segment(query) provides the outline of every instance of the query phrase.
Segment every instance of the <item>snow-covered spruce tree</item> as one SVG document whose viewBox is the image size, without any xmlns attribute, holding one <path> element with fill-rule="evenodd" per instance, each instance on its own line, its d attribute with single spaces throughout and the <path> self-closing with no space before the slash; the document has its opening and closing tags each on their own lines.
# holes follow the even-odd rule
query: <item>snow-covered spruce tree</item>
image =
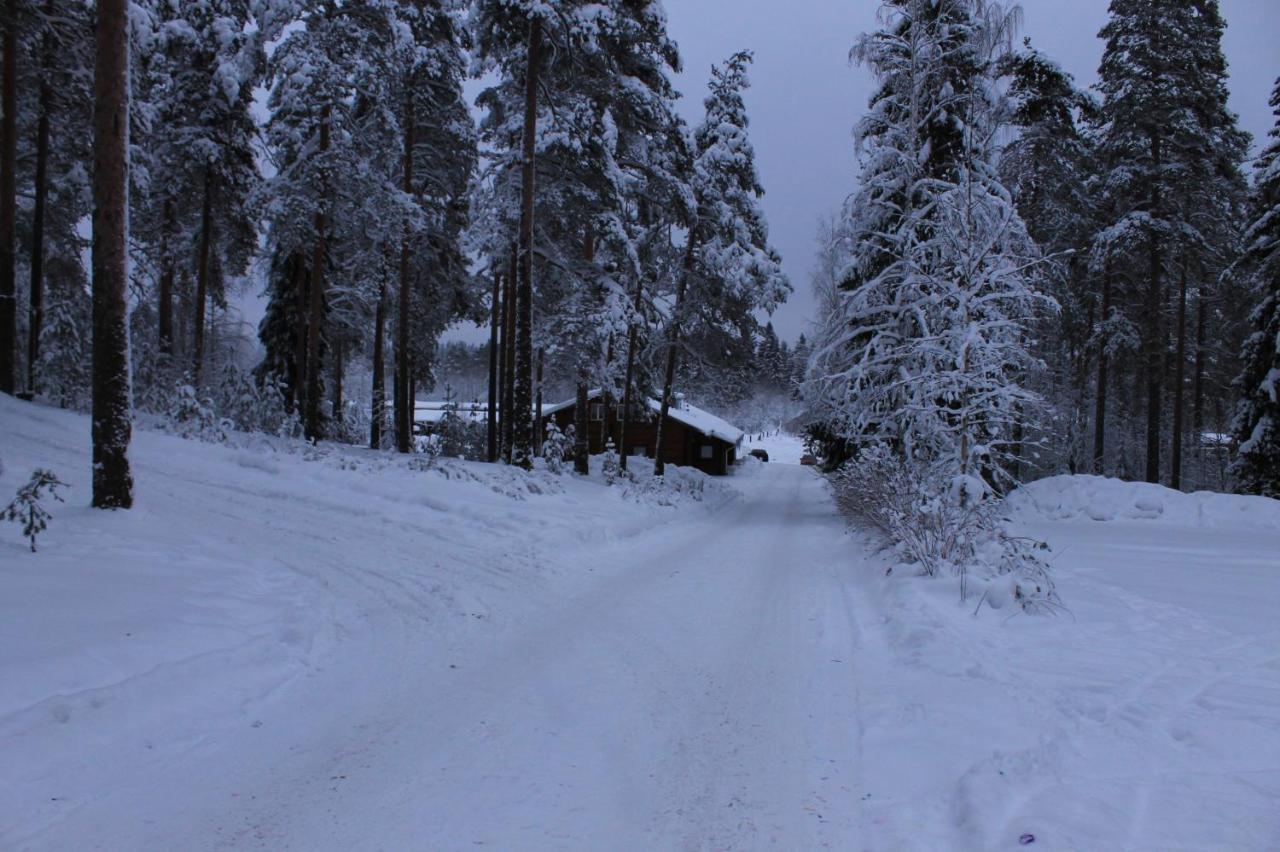
<svg viewBox="0 0 1280 852">
<path fill-rule="evenodd" d="M 768 243 L 768 227 L 759 199 L 765 194 L 755 169 L 754 150 L 748 136 L 748 121 L 743 93 L 749 85 L 747 69 L 753 59 L 750 51 L 740 51 L 712 70 L 708 96 L 704 99 L 705 117 L 694 133 L 691 182 L 695 210 L 688 232 L 667 333 L 663 387 L 655 441 L 655 476 L 664 475 L 663 428 L 670 408 L 681 346 L 685 334 L 701 330 L 752 327 L 744 345 L 748 359 L 754 348 L 754 310 L 771 311 L 790 294 L 790 284 L 782 270 L 780 256 Z"/>
<path fill-rule="evenodd" d="M 861 188 L 849 203 L 852 258 L 843 283 L 838 313 L 829 320 L 814 360 L 807 396 L 828 443 L 828 460 L 846 458 L 868 446 L 885 445 L 913 468 L 941 470 L 967 494 L 985 489 L 980 480 L 1001 478 L 1010 454 L 1015 424 L 1035 414 L 1041 399 L 1018 383 L 1033 363 L 1026 341 L 1035 312 L 1052 304 L 1035 286 L 1036 250 L 994 168 L 995 138 L 1007 110 L 993 76 L 1013 22 L 1000 6 L 957 0 L 903 0 L 884 7 L 885 28 L 860 38 L 853 56 L 873 69 L 880 85 L 856 131 L 862 162 Z"/>
<path fill-rule="evenodd" d="M 1253 329 L 1244 346 L 1242 371 L 1237 381 L 1241 399 L 1236 410 L 1233 432 L 1239 448 L 1231 470 L 1237 489 L 1242 492 L 1280 498 L 1280 79 L 1276 81 L 1270 102 L 1278 121 L 1269 134 L 1271 140 L 1256 163 L 1251 210 L 1251 221 L 1245 235 L 1245 254 L 1240 263 L 1242 273 L 1248 276 L 1256 289 L 1256 304 L 1251 315 Z"/>
<path fill-rule="evenodd" d="M 1169 295 L 1176 283 L 1179 299 L 1177 332 L 1185 349 L 1186 295 L 1192 276 L 1212 282 L 1223 237 L 1213 235 L 1207 226 L 1224 224 L 1223 216 L 1233 205 L 1229 197 L 1239 191 L 1239 164 L 1245 145 L 1226 104 L 1226 66 L 1220 46 L 1224 24 L 1215 0 L 1111 0 L 1110 19 L 1099 35 L 1106 41 L 1097 86 L 1103 97 L 1098 155 L 1106 172 L 1099 186 L 1109 213 L 1094 246 L 1102 269 L 1142 284 L 1120 294 L 1113 311 L 1126 314 L 1137 327 L 1142 347 L 1138 378 L 1144 388 L 1144 474 L 1149 482 L 1162 480 L 1162 445 L 1165 439 L 1165 362 L 1168 356 Z M 1182 364 L 1186 355 L 1174 354 L 1178 375 L 1173 381 L 1177 426 L 1173 453 L 1181 455 Z M 1180 464 L 1173 464 L 1169 481 L 1178 481 Z M 1200 213 L 1211 210 L 1214 223 Z"/>
<path fill-rule="evenodd" d="M 250 204 L 260 179 L 256 162 L 257 128 L 251 112 L 254 88 L 261 82 L 265 66 L 260 29 L 249 0 L 201 0 L 157 3 L 156 34 L 147 72 L 150 77 L 149 191 L 144 222 L 157 273 L 158 347 L 161 353 L 174 353 L 174 285 L 180 269 L 189 270 L 196 291 L 191 300 L 189 369 L 193 383 L 200 386 L 205 359 L 208 304 L 225 305 L 224 281 L 243 274 L 257 245 L 256 214 Z"/>
<path fill-rule="evenodd" d="M 1019 133 L 999 154 L 999 177 L 1008 190 L 1029 234 L 1047 258 L 1038 269 L 1042 289 L 1060 303 L 1061 311 L 1044 314 L 1034 328 L 1035 353 L 1047 368 L 1042 376 L 1027 377 L 1030 386 L 1041 389 L 1053 408 L 1052 426 L 1036 437 L 1049 458 L 1039 469 L 1066 469 L 1073 473 L 1085 469 L 1094 325 L 1098 309 L 1097 278 L 1090 274 L 1087 251 L 1095 228 L 1096 205 L 1086 188 L 1092 165 L 1092 143 L 1083 125 L 1096 113 L 1096 104 L 1057 64 L 1024 41 L 1024 50 L 1004 56 L 998 70 L 1009 79 L 1010 121 Z M 1022 425 L 1015 422 L 1012 451 L 1019 457 Z"/>
</svg>

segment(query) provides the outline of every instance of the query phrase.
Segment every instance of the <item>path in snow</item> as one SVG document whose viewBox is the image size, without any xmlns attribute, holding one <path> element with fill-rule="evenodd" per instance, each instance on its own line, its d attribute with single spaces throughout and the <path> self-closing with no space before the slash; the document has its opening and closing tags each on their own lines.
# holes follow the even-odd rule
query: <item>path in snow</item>
<svg viewBox="0 0 1280 852">
<path fill-rule="evenodd" d="M 817 477 L 797 467 L 761 467 L 745 484 L 749 496 L 708 523 L 673 524 L 624 543 L 600 546 L 579 554 L 599 566 L 600 580 L 518 630 L 458 654 L 456 669 L 419 671 L 408 648 L 399 662 L 401 682 L 379 703 L 352 716 L 347 743 L 323 738 L 298 744 L 273 776 L 241 791 L 235 846 L 252 837 L 273 848 L 547 848 L 749 848 L 775 844 L 793 848 L 848 847 L 857 833 L 854 823 L 857 720 L 851 639 L 858 632 L 837 567 L 842 532 Z"/>
</svg>

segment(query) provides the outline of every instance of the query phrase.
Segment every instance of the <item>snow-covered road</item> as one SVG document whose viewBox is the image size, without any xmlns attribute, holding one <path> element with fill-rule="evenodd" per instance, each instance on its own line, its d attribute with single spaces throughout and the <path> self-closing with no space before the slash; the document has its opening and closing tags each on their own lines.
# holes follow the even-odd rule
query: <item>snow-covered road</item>
<svg viewBox="0 0 1280 852">
<path fill-rule="evenodd" d="M 1041 480 L 1014 496 L 1016 524 L 1053 544 L 1056 579 L 1070 613 L 1059 618 L 1016 617 L 959 602 L 955 579 L 920 580 L 843 528 L 819 475 L 797 465 L 748 461 L 725 481 L 672 473 L 675 491 L 562 475 L 458 462 L 425 471 L 401 458 L 349 448 L 310 449 L 246 437 L 240 447 L 211 446 L 139 429 L 133 450 L 140 500 L 128 514 L 88 510 L 88 420 L 0 397 L 1 495 L 42 466 L 72 484 L 34 555 L 11 524 L 0 527 L 0 847 L 6 850 L 799 849 L 1280 849 L 1280 503 L 1082 477 Z"/>
<path fill-rule="evenodd" d="M 796 466 L 770 465 L 739 481 L 748 495 L 707 522 L 676 522 L 623 541 L 582 547 L 563 558 L 595 574 L 579 591 L 540 609 L 535 618 L 455 650 L 446 666 L 415 653 L 411 633 L 399 640 L 396 657 L 379 660 L 366 683 L 348 683 L 356 704 L 336 714 L 347 733 L 328 729 L 290 743 L 282 754 L 264 755 L 274 770 L 239 790 L 234 806 L 210 817 L 232 846 L 254 840 L 272 848 L 684 848 L 849 848 L 855 843 L 857 710 L 853 642 L 857 629 L 840 566 L 841 528 L 818 477 Z M 192 843 L 208 837 L 211 824 L 190 824 Z"/>
</svg>

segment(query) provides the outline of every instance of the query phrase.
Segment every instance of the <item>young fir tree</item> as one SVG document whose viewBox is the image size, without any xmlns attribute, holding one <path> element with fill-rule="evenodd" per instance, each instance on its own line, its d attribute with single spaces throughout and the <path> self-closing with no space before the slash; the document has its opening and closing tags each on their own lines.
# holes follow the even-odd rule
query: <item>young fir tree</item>
<svg viewBox="0 0 1280 852">
<path fill-rule="evenodd" d="M 768 227 L 759 199 L 765 194 L 756 172 L 743 93 L 749 85 L 747 69 L 753 59 L 750 51 L 740 51 L 712 70 L 708 96 L 704 99 L 705 117 L 694 133 L 691 184 L 695 211 L 689 228 L 667 333 L 663 387 L 655 441 L 655 475 L 664 475 L 663 449 L 664 427 L 671 404 L 683 334 L 688 329 L 716 326 L 741 328 L 755 324 L 751 314 L 757 310 L 771 311 L 790 293 L 790 284 L 782 270 L 780 256 L 768 243 Z M 754 333 L 745 337 L 745 354 L 748 360 L 754 349 Z"/>
<path fill-rule="evenodd" d="M 817 402 L 822 434 L 834 440 L 828 457 L 838 459 L 867 445 L 886 444 L 916 469 L 938 466 L 947 474 L 971 482 L 976 475 L 1000 473 L 1013 441 L 1013 425 L 1034 412 L 1039 398 L 1017 382 L 1032 364 L 1025 342 L 1028 324 L 1046 299 L 1036 292 L 1032 274 L 1035 250 L 994 167 L 995 141 L 1005 109 L 993 75 L 1013 21 L 1000 7 L 959 0 L 903 0 L 888 5 L 887 27 L 858 41 L 853 55 L 872 69 L 880 84 L 856 133 L 862 154 L 861 188 L 850 203 L 853 251 L 837 313 L 825 330 L 814 360 L 809 398 Z"/>
<path fill-rule="evenodd" d="M 1278 78 L 1270 100 L 1277 122 L 1269 134 L 1271 140 L 1256 163 L 1251 209 L 1251 220 L 1245 235 L 1245 253 L 1240 265 L 1256 287 L 1257 301 L 1250 318 L 1254 329 L 1244 345 L 1242 371 L 1237 381 L 1240 398 L 1232 431 L 1240 446 L 1231 471 L 1240 492 L 1280 498 L 1280 82 Z"/>
</svg>

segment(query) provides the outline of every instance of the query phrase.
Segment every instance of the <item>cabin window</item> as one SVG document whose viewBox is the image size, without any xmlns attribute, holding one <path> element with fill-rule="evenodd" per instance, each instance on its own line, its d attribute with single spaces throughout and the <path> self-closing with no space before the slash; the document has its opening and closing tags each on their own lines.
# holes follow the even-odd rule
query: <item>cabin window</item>
<svg viewBox="0 0 1280 852">
<path fill-rule="evenodd" d="M 700 458 L 703 460 L 712 460 L 714 456 L 714 447 L 711 445 L 702 445 L 700 448 Z"/>
<path fill-rule="evenodd" d="M 589 408 L 590 420 L 594 422 L 598 422 L 604 420 L 604 405 L 601 403 L 592 403 Z"/>
</svg>

